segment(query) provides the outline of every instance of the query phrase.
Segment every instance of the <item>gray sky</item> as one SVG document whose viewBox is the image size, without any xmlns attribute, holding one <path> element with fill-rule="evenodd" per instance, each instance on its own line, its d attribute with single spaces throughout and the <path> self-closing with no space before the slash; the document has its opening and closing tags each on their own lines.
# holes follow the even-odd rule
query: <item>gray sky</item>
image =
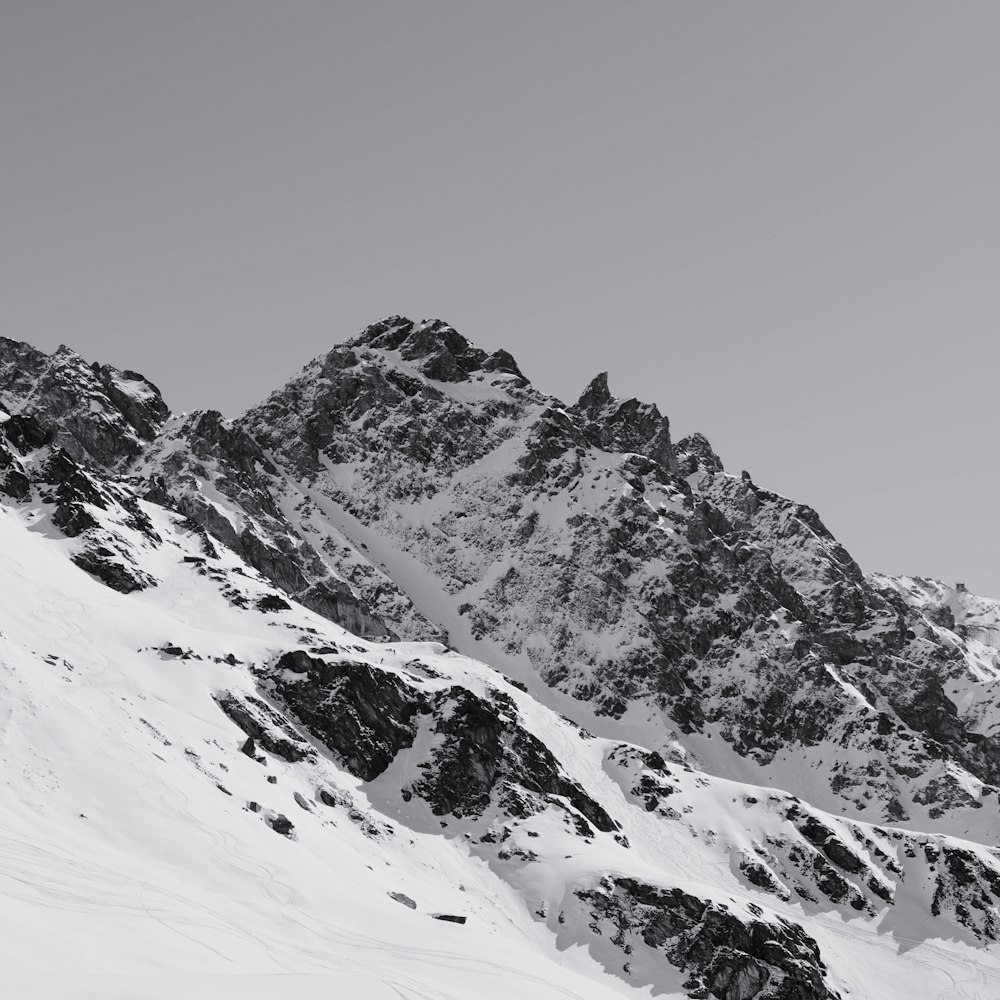
<svg viewBox="0 0 1000 1000">
<path fill-rule="evenodd" d="M 89 357 L 144 371 L 178 410 L 211 405 L 233 415 L 263 396 L 312 357 L 382 315 L 441 316 L 485 348 L 507 347 L 539 388 L 573 400 L 597 370 L 609 370 L 613 392 L 657 401 L 676 433 L 706 432 L 730 470 L 749 469 L 757 482 L 813 505 L 866 569 L 937 576 L 1000 596 L 996 522 L 1000 280 L 1000 135 L 998 129 L 1000 6 L 995 3 L 573 3 L 297 2 L 4 0 L 0 7 L 0 332 L 50 350 L 64 341 Z"/>
</svg>

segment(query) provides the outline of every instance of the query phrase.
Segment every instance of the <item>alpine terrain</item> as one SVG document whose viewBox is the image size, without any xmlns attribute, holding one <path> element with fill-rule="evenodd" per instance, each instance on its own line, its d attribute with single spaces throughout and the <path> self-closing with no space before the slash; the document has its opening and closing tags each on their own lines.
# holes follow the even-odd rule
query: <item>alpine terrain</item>
<svg viewBox="0 0 1000 1000">
<path fill-rule="evenodd" d="M 5 995 L 21 997 L 358 997 L 411 999 L 681 997 L 727 1000 L 951 1000 L 1000 998 L 1000 602 L 931 580 L 865 574 L 812 509 L 727 470 L 701 434 L 675 440 L 656 405 L 615 397 L 603 373 L 569 403 L 537 391 L 509 353 L 481 351 L 446 323 L 391 316 L 327 352 L 245 414 L 173 413 L 154 384 L 139 374 L 0 337 L 0 931 Z"/>
</svg>

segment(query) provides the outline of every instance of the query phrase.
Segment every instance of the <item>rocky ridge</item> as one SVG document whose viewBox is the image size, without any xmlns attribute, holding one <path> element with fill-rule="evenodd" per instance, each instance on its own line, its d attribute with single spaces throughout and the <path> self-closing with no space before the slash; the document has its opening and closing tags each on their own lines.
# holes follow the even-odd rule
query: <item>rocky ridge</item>
<svg viewBox="0 0 1000 1000">
<path fill-rule="evenodd" d="M 379 533 L 387 566 L 402 551 L 440 588 L 433 601 L 411 592 L 435 622 L 471 651 L 487 641 L 512 674 L 534 675 L 615 719 L 646 704 L 714 770 L 733 766 L 709 753 L 704 736 L 718 736 L 763 780 L 778 771 L 794 790 L 816 794 L 816 767 L 789 773 L 803 756 L 828 758 L 826 803 L 891 822 L 912 818 L 930 829 L 976 830 L 967 817 L 982 804 L 969 786 L 996 788 L 999 756 L 993 738 L 978 739 L 979 717 L 966 719 L 942 691 L 945 677 L 972 682 L 967 647 L 947 639 L 896 591 L 866 577 L 812 509 L 759 487 L 747 476 L 731 477 L 700 434 L 672 444 L 667 420 L 648 404 L 614 398 L 600 375 L 571 408 L 536 391 L 508 359 L 496 364 L 448 326 L 391 317 L 311 365 L 240 421 L 308 499 L 297 505 L 295 528 L 305 537 L 339 530 L 358 551 L 365 531 Z M 996 712 L 988 696 L 977 699 L 980 715 Z"/>
</svg>

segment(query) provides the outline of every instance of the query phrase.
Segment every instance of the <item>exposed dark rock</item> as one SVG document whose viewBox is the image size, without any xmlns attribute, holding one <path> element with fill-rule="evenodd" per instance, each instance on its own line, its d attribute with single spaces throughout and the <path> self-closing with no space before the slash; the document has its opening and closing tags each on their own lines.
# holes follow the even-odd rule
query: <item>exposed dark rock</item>
<svg viewBox="0 0 1000 1000">
<path fill-rule="evenodd" d="M 788 812 L 789 819 L 796 823 L 797 828 L 810 843 L 822 850 L 825 855 L 839 867 L 851 873 L 857 873 L 865 869 L 865 863 L 839 840 L 833 831 L 827 827 L 812 814 L 804 814 L 795 805 Z"/>
<path fill-rule="evenodd" d="M 675 446 L 679 475 L 689 476 L 698 471 L 715 473 L 724 471 L 722 463 L 706 438 L 701 434 L 697 432 L 678 441 Z"/>
<path fill-rule="evenodd" d="M 289 762 L 293 762 L 314 757 L 316 753 L 311 746 L 300 738 L 288 722 L 265 702 L 252 696 L 238 696 L 227 690 L 214 695 L 216 703 L 242 731 L 255 740 L 265 750 Z"/>
<path fill-rule="evenodd" d="M 672 472 L 678 469 L 669 431 L 669 420 L 661 415 L 655 404 L 642 403 L 636 399 L 621 400 L 612 397 L 608 388 L 607 373 L 602 373 L 594 378 L 573 408 L 573 412 L 580 415 L 585 420 L 585 433 L 596 446 L 609 451 L 632 452 L 646 456 Z"/>
<path fill-rule="evenodd" d="M 0 343 L 0 390 L 16 399 L 19 411 L 13 432 L 26 431 L 24 442 L 29 448 L 55 442 L 83 465 L 108 469 L 121 467 L 138 456 L 166 420 L 168 409 L 154 386 L 133 372 L 123 372 L 108 366 L 89 365 L 71 349 L 62 346 L 50 356 L 9 340 Z M 34 429 L 46 428 L 46 439 L 41 439 Z M 29 431 L 23 421 L 35 420 L 34 428 Z"/>
<path fill-rule="evenodd" d="M 55 436 L 55 429 L 43 427 L 35 416 L 21 413 L 12 415 L 3 426 L 4 435 L 18 453 L 26 455 L 35 450 L 51 443 Z"/>
<path fill-rule="evenodd" d="M 507 373 L 524 379 L 513 358 L 504 350 L 491 355 L 475 347 L 452 327 L 441 320 L 426 320 L 418 325 L 402 317 L 395 316 L 371 325 L 356 338 L 354 344 L 399 351 L 405 360 L 419 362 L 422 371 L 428 378 L 446 382 L 458 382 L 468 380 L 470 373 L 477 371 Z"/>
<path fill-rule="evenodd" d="M 110 588 L 124 594 L 144 589 L 155 582 L 136 568 L 126 565 L 121 557 L 102 547 L 95 547 L 74 555 L 71 559 L 77 566 L 98 579 Z"/>
<path fill-rule="evenodd" d="M 276 612 L 290 610 L 291 606 L 288 602 L 276 594 L 267 594 L 262 597 L 256 602 L 255 606 L 259 611 L 266 612 Z"/>
<path fill-rule="evenodd" d="M 951 743 L 962 741 L 965 734 L 964 727 L 958 717 L 956 707 L 946 695 L 939 679 L 930 677 L 921 689 L 909 692 L 907 701 L 894 703 L 893 708 L 898 716 L 913 730 L 926 732 L 941 743 Z"/>
<path fill-rule="evenodd" d="M 95 371 L 108 397 L 141 439 L 148 441 L 154 437 L 169 415 L 169 409 L 163 400 L 158 388 L 138 373 L 126 370 L 120 371 L 105 364 Z"/>
<path fill-rule="evenodd" d="M 615 831 L 619 825 L 579 785 L 566 777 L 552 753 L 534 736 L 519 725 L 516 708 L 510 698 L 497 692 L 493 701 L 487 701 L 464 689 L 453 688 L 440 698 L 434 710 L 434 731 L 444 736 L 444 740 L 433 756 L 433 767 L 409 790 L 427 800 L 436 814 L 452 813 L 458 816 L 478 816 L 484 811 L 497 788 L 506 807 L 516 815 L 525 815 L 516 789 L 567 799 L 572 807 L 603 833 Z"/>
<path fill-rule="evenodd" d="M 5 495 L 17 501 L 27 499 L 31 493 L 31 482 L 19 460 L 6 445 L 0 436 L 0 494 Z M 0 424 L 0 432 L 4 426 Z"/>
<path fill-rule="evenodd" d="M 294 824 L 286 817 L 282 813 L 266 819 L 267 825 L 273 830 L 283 836 L 287 837 L 291 837 L 294 832 Z"/>
<path fill-rule="evenodd" d="M 17 469 L 0 470 L 0 493 L 10 497 L 17 501 L 26 500 L 31 494 L 31 484 L 29 479 L 24 473 Z"/>
<path fill-rule="evenodd" d="M 564 487 L 580 475 L 582 469 L 580 461 L 589 443 L 584 432 L 563 409 L 550 408 L 542 412 L 537 421 L 530 429 L 523 455 L 517 460 L 522 471 L 517 477 L 517 482 L 528 487 L 537 486 L 550 479 L 555 487 Z"/>
<path fill-rule="evenodd" d="M 578 891 L 576 895 L 588 905 L 593 921 L 613 927 L 615 943 L 624 948 L 632 947 L 630 940 L 641 940 L 647 947 L 662 952 L 670 963 L 693 976 L 691 982 L 702 984 L 709 994 L 723 1000 L 750 1000 L 764 996 L 800 1000 L 839 1000 L 839 995 L 828 986 L 818 945 L 800 927 L 780 919 L 772 923 L 757 919 L 741 919 L 717 904 L 702 900 L 677 888 L 658 888 L 631 878 L 607 878 L 599 889 Z"/>
<path fill-rule="evenodd" d="M 314 658 L 299 650 L 284 655 L 275 663 L 274 691 L 312 734 L 337 755 L 352 774 L 369 782 L 383 772 L 400 749 L 411 746 L 416 733 L 416 715 L 429 709 L 427 698 L 391 675 L 360 662 L 330 661 Z M 285 680 L 282 673 L 287 670 L 297 675 L 294 681 Z"/>
</svg>

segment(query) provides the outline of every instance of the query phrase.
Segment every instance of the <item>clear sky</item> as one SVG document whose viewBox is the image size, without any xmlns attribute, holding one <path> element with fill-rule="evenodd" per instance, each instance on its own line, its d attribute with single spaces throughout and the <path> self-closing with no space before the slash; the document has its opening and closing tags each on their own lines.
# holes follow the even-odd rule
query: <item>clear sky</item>
<svg viewBox="0 0 1000 1000">
<path fill-rule="evenodd" d="M 609 370 L 612 391 L 658 402 L 677 435 L 706 432 L 732 472 L 747 468 L 758 483 L 813 505 L 865 569 L 936 576 L 1000 596 L 996 519 L 1000 284 L 1000 4 L 972 2 L 725 3 L 413 2 L 4 0 L 0 7 L 0 333 L 50 349 L 64 341 L 89 357 L 146 372 L 178 410 L 214 406 L 234 416 L 321 352 L 382 315 L 441 316 L 486 349 L 508 348 L 539 388 L 572 399 L 598 370 Z"/>
</svg>

